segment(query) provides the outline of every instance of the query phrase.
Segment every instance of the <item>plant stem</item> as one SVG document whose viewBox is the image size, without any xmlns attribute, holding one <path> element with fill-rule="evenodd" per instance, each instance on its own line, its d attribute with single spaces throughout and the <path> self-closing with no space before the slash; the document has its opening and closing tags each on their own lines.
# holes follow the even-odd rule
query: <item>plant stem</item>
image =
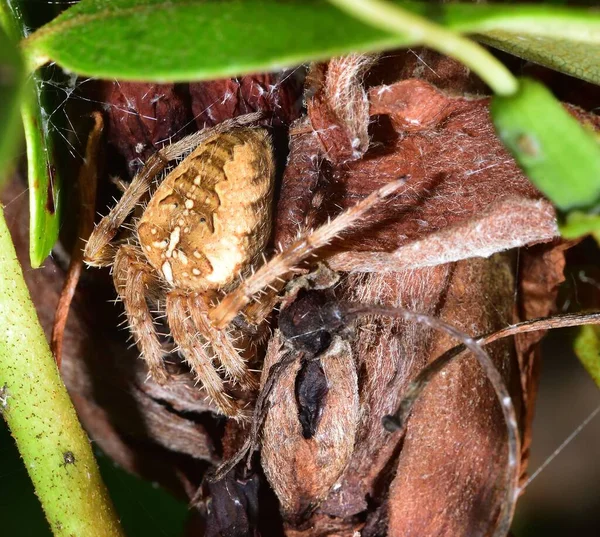
<svg viewBox="0 0 600 537">
<path fill-rule="evenodd" d="M 51 353 L 28 292 L 3 214 L 0 207 L 0 410 L 10 429 L 44 510 L 54 535 L 58 537 L 124 537 L 120 524 L 98 470 L 87 436 L 80 425 Z"/>
<path fill-rule="evenodd" d="M 403 34 L 411 38 L 415 44 L 422 44 L 458 60 L 468 67 L 490 86 L 496 94 L 506 96 L 514 94 L 518 88 L 518 81 L 504 65 L 485 49 L 476 43 L 391 3 L 381 0 L 328 0 L 334 5 L 364 22 L 386 31 Z"/>
</svg>

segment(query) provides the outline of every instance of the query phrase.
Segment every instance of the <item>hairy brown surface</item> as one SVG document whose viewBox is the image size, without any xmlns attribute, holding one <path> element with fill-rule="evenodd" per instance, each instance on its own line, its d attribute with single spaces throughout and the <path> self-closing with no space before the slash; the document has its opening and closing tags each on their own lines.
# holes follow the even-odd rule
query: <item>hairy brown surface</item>
<svg viewBox="0 0 600 537">
<path fill-rule="evenodd" d="M 339 164 L 361 158 L 369 147 L 368 125 L 369 121 L 369 100 L 361 81 L 368 69 L 375 61 L 376 57 L 357 54 L 332 59 L 326 64 L 315 64 L 307 76 L 307 94 L 313 96 L 307 100 L 307 112 L 311 119 L 311 127 L 329 161 Z"/>
<path fill-rule="evenodd" d="M 276 239 L 286 246 L 300 229 L 314 228 L 385 182 L 407 175 L 406 186 L 401 193 L 327 249 L 329 267 L 353 273 L 337 289 L 338 296 L 353 300 L 395 304 L 441 317 L 473 335 L 495 330 L 522 318 L 549 314 L 562 270 L 562 251 L 542 246 L 525 251 L 521 260 L 510 254 L 494 254 L 518 246 L 552 240 L 557 233 L 553 208 L 528 181 L 496 137 L 487 110 L 489 99 L 450 95 L 475 87 L 447 60 L 435 64 L 453 76 L 443 92 L 423 80 L 406 80 L 369 89 L 372 144 L 362 159 L 350 160 L 348 151 L 351 127 L 335 128 L 341 120 L 325 104 L 323 70 L 306 116 L 292 126 L 290 156 L 284 177 L 276 224 Z M 314 471 L 309 457 L 295 463 L 295 481 L 284 486 L 273 470 L 267 474 L 287 511 L 288 535 L 347 535 L 361 528 L 364 535 L 468 535 L 489 533 L 500 510 L 506 465 L 506 429 L 495 395 L 474 359 L 468 357 L 455 363 L 429 387 L 413 413 L 405 439 L 386 433 L 380 424 L 383 416 L 396 410 L 408 381 L 427 363 L 456 344 L 426 328 L 407 323 L 372 320 L 358 325 L 352 353 L 358 377 L 360 416 L 353 452 L 345 471 L 324 500 L 311 484 Z M 533 349 L 540 336 L 520 337 L 519 343 L 501 341 L 489 350 L 510 387 L 522 417 L 521 426 L 527 437 L 534 405 L 537 356 Z M 288 509 L 298 490 L 314 492 L 293 510 Z M 274 428 L 265 432 L 264 445 L 282 444 Z M 285 423 L 286 410 L 272 409 L 271 421 Z M 301 438 L 298 428 L 286 437 Z M 521 468 L 526 469 L 527 440 Z M 331 385 L 341 380 L 329 378 Z"/>
<path fill-rule="evenodd" d="M 405 187 L 394 200 L 375 210 L 369 218 L 369 233 L 351 233 L 329 248 L 335 254 L 329 264 L 339 270 L 374 271 L 430 266 L 475 256 L 488 256 L 497 251 L 534 242 L 550 240 L 557 232 L 552 207 L 528 181 L 496 137 L 488 113 L 489 100 L 448 97 L 431 85 L 419 80 L 406 80 L 391 85 L 372 88 L 369 93 L 374 139 L 370 150 L 363 159 L 335 167 L 321 149 L 318 138 L 310 129 L 310 116 L 292 127 L 291 153 L 284 180 L 276 231 L 278 240 L 284 243 L 297 232 L 299 226 L 314 227 L 343 207 L 348 207 L 382 184 L 406 175 L 408 179 Z"/>
<path fill-rule="evenodd" d="M 329 390 L 325 397 L 323 414 L 312 438 L 305 438 L 298 417 L 298 411 L 295 393 L 295 384 L 300 365 L 299 360 L 289 368 L 274 389 L 270 399 L 272 403 L 264 427 L 261 459 L 264 470 L 281 503 L 283 514 L 288 520 L 300 519 L 314 509 L 326 497 L 348 464 L 352 453 L 359 420 L 359 408 L 357 378 L 353 365 L 352 353 L 348 342 L 337 339 L 319 360 L 326 378 Z M 271 340 L 270 345 L 281 345 L 277 336 Z M 265 362 L 265 371 L 274 364 Z M 279 357 L 274 352 L 270 357 Z"/>
<path fill-rule="evenodd" d="M 506 434 L 504 422 L 495 394 L 474 357 L 466 356 L 451 365 L 429 385 L 412 414 L 388 498 L 389 525 L 388 536 L 423 535 L 486 535 L 500 510 L 506 465 Z M 500 254 L 488 260 L 470 260 L 457 263 L 449 280 L 440 317 L 470 333 L 485 333 L 511 323 L 513 315 L 514 266 L 509 256 Z M 509 339 L 488 346 L 487 350 L 512 390 L 513 401 L 518 405 L 520 400 L 520 388 L 514 379 L 519 377 L 514 345 Z M 447 337 L 436 334 L 430 351 L 432 358 L 457 345 Z"/>
<path fill-rule="evenodd" d="M 287 125 L 293 120 L 297 118 L 300 112 L 300 102 L 297 98 L 302 86 L 301 81 L 301 69 L 295 69 L 277 74 L 263 74 L 251 75 L 238 78 L 223 79 L 189 84 L 192 111 L 196 124 L 200 128 L 217 124 L 226 119 L 253 112 L 260 111 L 264 113 L 266 124 L 278 126 Z"/>
</svg>

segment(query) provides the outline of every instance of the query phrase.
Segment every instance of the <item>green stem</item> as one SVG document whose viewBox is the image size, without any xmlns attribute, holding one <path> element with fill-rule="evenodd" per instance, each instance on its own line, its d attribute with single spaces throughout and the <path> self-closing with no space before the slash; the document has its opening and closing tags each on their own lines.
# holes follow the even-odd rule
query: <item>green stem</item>
<svg viewBox="0 0 600 537">
<path fill-rule="evenodd" d="M 380 29 L 409 36 L 417 44 L 422 44 L 460 61 L 474 72 L 491 87 L 496 94 L 506 96 L 514 94 L 518 88 L 518 81 L 505 66 L 483 47 L 470 40 L 443 28 L 423 18 L 384 0 L 328 0 L 334 5 L 359 19 Z"/>
<path fill-rule="evenodd" d="M 3 214 L 0 207 L 0 411 L 8 424 L 55 536 L 59 537 L 124 537 L 118 519 L 100 475 L 87 436 L 80 425 L 51 353 L 28 292 Z"/>
</svg>

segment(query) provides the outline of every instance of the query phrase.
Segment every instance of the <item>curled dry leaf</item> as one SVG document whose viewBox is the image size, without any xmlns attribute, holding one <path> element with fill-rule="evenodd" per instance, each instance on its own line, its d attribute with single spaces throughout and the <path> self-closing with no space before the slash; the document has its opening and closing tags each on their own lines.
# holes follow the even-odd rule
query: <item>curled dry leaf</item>
<svg viewBox="0 0 600 537">
<path fill-rule="evenodd" d="M 574 245 L 573 241 L 559 239 L 549 243 L 537 245 L 522 252 L 520 261 L 519 300 L 519 317 L 525 320 L 548 316 L 555 313 L 555 302 L 559 286 L 564 281 L 565 251 Z M 538 343 L 546 332 L 536 332 L 520 334 L 515 337 L 515 344 L 518 352 L 521 388 L 523 395 L 522 422 L 523 426 L 522 443 L 523 454 L 522 459 L 522 477 L 525 481 L 531 441 L 531 432 L 539 380 L 541 356 Z"/>
<path fill-rule="evenodd" d="M 383 471 L 399 448 L 401 437 L 386 432 L 381 425 L 384 416 L 395 412 L 406 384 L 427 362 L 433 334 L 423 326 L 413 323 L 368 319 L 359 323 L 353 349 L 356 369 L 359 373 L 361 416 L 351 461 L 342 478 L 320 509 L 328 515 L 346 519 L 368 510 L 368 498 L 377 496 L 376 488 L 386 491 L 390 476 L 383 475 Z M 348 277 L 343 283 L 342 298 L 353 302 L 370 303 L 376 302 L 392 306 L 403 306 L 434 316 L 438 314 L 440 297 L 444 296 L 452 269 L 449 265 L 434 268 L 406 271 L 387 276 L 371 274 L 359 274 Z"/>
<path fill-rule="evenodd" d="M 369 233 L 353 233 L 330 245 L 328 264 L 336 270 L 368 272 L 392 271 L 435 265 L 472 257 L 485 257 L 502 250 L 550 240 L 558 234 L 553 208 L 530 183 L 496 137 L 488 113 L 489 99 L 450 98 L 427 83 L 419 80 L 407 80 L 388 86 L 379 86 L 369 90 L 370 108 L 375 133 L 372 148 L 363 159 L 336 166 L 329 162 L 310 126 L 310 116 L 292 127 L 291 153 L 283 184 L 277 224 L 277 239 L 284 244 L 296 233 L 298 226 L 316 227 L 340 207 L 346 208 L 385 183 L 405 175 L 410 177 L 400 195 L 371 214 Z"/>
<path fill-rule="evenodd" d="M 336 338 L 327 351 L 321 355 L 319 361 L 327 382 L 328 390 L 324 397 L 323 410 L 312 437 L 306 438 L 298 414 L 295 383 L 301 366 L 300 358 L 288 369 L 275 387 L 270 397 L 270 406 L 264 426 L 261 459 L 264 470 L 281 503 L 282 510 L 285 517 L 292 520 L 310 513 L 329 492 L 343 472 L 348 463 L 353 449 L 359 418 L 358 390 L 356 373 L 354 369 L 351 350 L 348 342 Z M 269 343 L 277 347 L 281 345 L 278 333 Z M 265 362 L 264 372 L 274 364 Z M 280 354 L 268 353 L 272 357 L 279 358 Z"/>
<path fill-rule="evenodd" d="M 336 290 L 344 299 L 398 305 L 439 316 L 473 334 L 496 329 L 515 321 L 515 286 L 531 277 L 556 281 L 559 266 L 544 266 L 536 276 L 526 262 L 520 270 L 511 254 L 495 254 L 515 247 L 550 241 L 558 234 L 553 208 L 527 180 L 495 136 L 487 109 L 490 100 L 448 96 L 422 80 L 407 80 L 369 89 L 373 144 L 362 160 L 344 159 L 344 136 L 323 141 L 329 118 L 333 133 L 338 119 L 314 103 L 307 116 L 292 125 L 290 155 L 284 177 L 276 227 L 276 241 L 286 246 L 301 228 L 313 228 L 383 184 L 405 174 L 410 177 L 403 192 L 367 220 L 327 248 L 329 267 L 358 274 L 348 276 Z M 362 528 L 362 535 L 454 535 L 490 532 L 499 511 L 506 468 L 506 432 L 498 402 L 474 359 L 459 360 L 429 388 L 409 423 L 407 437 L 389 436 L 381 427 L 382 416 L 395 411 L 407 382 L 428 362 L 456 343 L 417 325 L 375 319 L 359 325 L 352 352 L 358 377 L 360 416 L 353 453 L 343 474 L 324 499 L 318 491 L 295 506 L 290 500 L 298 490 L 310 491 L 314 476 L 296 475 L 293 482 L 271 471 L 268 476 L 286 510 L 288 535 L 346 535 Z M 533 405 L 533 394 L 524 397 L 521 389 L 532 390 L 531 373 L 518 369 L 527 359 L 534 368 L 534 357 L 525 358 L 523 347 L 504 341 L 490 350 L 513 394 L 527 429 Z M 296 416 L 296 431 L 289 430 L 290 461 L 301 452 L 301 429 Z M 264 432 L 263 445 L 282 445 L 274 427 Z M 289 411 L 271 409 L 269 420 L 285 422 Z M 552 304 L 555 290 L 548 286 L 539 297 Z M 281 397 L 291 400 L 291 382 Z M 518 296 L 521 303 L 530 296 Z M 532 312 L 523 310 L 523 319 Z"/>
<path fill-rule="evenodd" d="M 417 404 L 411 416 L 387 502 L 389 522 L 388 536 L 408 535 L 413 532 L 418 535 L 485 535 L 496 520 L 503 500 L 503 491 L 506 462 L 506 435 L 504 422 L 495 396 L 480 367 L 471 356 L 466 356 L 450 366 L 433 380 Z M 508 255 L 500 254 L 487 260 L 470 260 L 456 263 L 438 316 L 470 333 L 494 330 L 511 323 L 513 318 L 514 265 Z M 513 401 L 518 404 L 521 399 L 520 386 L 515 381 L 519 376 L 514 346 L 509 340 L 489 345 L 487 349 L 511 389 Z M 436 333 L 429 356 L 435 357 L 455 346 L 456 342 Z"/>
<path fill-rule="evenodd" d="M 338 164 L 361 158 L 369 148 L 369 100 L 361 81 L 376 57 L 356 54 L 332 59 L 326 64 L 315 64 L 307 76 L 307 111 L 311 121 L 311 129 L 321 145 L 322 151 L 330 162 Z"/>
</svg>

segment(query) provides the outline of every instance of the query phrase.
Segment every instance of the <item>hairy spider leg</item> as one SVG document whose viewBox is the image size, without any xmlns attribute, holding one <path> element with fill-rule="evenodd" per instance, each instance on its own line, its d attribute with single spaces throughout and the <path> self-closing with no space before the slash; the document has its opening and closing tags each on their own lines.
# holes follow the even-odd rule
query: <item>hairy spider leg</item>
<svg viewBox="0 0 600 537">
<path fill-rule="evenodd" d="M 188 308 L 191 314 L 191 318 L 198 332 L 209 342 L 224 370 L 225 376 L 232 379 L 243 388 L 251 390 L 258 388 L 258 384 L 257 380 L 248 370 L 243 358 L 232 342 L 230 333 L 226 329 L 218 330 L 213 326 L 208 317 L 208 312 L 209 308 L 205 301 L 200 296 L 197 295 L 188 297 Z"/>
<path fill-rule="evenodd" d="M 123 302 L 130 329 L 135 339 L 136 344 L 148 366 L 149 372 L 152 378 L 159 383 L 167 382 L 168 377 L 163 360 L 165 353 L 159 340 L 154 321 L 146 300 L 149 289 L 156 288 L 159 284 L 157 276 L 149 266 L 140 260 L 143 255 L 130 245 L 122 245 L 117 251 L 114 262 L 113 273 L 113 280 L 118 293 Z"/>
<path fill-rule="evenodd" d="M 215 327 L 221 329 L 228 325 L 235 317 L 250 301 L 252 297 L 281 278 L 287 276 L 297 265 L 308 257 L 316 250 L 326 245 L 342 232 L 347 230 L 363 217 L 370 209 L 395 192 L 405 184 L 407 177 L 389 183 L 377 190 L 355 205 L 351 207 L 332 220 L 313 231 L 305 233 L 260 268 L 233 291 L 226 295 L 217 306 L 209 312 L 209 316 Z"/>
<path fill-rule="evenodd" d="M 190 309 L 188 305 L 187 297 L 176 291 L 172 291 L 167 294 L 166 311 L 168 323 L 173 337 L 180 351 L 192 370 L 196 377 L 197 381 L 201 382 L 208 395 L 225 415 L 232 417 L 240 417 L 240 409 L 230 397 L 228 397 L 224 389 L 223 382 L 216 369 L 199 336 L 197 329 L 191 317 Z"/>
<path fill-rule="evenodd" d="M 233 128 L 257 121 L 261 117 L 261 113 L 254 113 L 225 121 L 213 127 L 198 132 L 185 137 L 179 141 L 166 146 L 150 157 L 142 168 L 136 175 L 113 209 L 97 224 L 86 245 L 84 253 L 84 260 L 88 265 L 100 267 L 111 266 L 115 255 L 115 249 L 110 244 L 125 220 L 152 186 L 154 179 L 165 170 L 169 162 L 194 149 L 199 145 L 220 134 Z"/>
<path fill-rule="evenodd" d="M 136 175 L 113 209 L 98 223 L 87 242 L 84 252 L 84 260 L 89 265 L 99 267 L 110 266 L 115 258 L 114 249 L 110 244 L 127 217 L 135 208 L 146 193 L 150 188 L 155 177 L 165 169 L 168 163 L 160 151 L 150 157 L 143 168 Z"/>
</svg>

